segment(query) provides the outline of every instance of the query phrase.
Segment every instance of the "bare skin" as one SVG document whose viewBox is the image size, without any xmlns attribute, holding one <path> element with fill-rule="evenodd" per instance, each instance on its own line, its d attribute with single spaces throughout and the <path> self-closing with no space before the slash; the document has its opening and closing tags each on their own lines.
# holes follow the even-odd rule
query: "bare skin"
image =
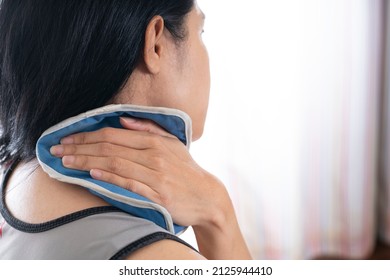
<svg viewBox="0 0 390 280">
<path fill-rule="evenodd" d="M 200 254 L 177 242 L 166 240 L 157 242 L 143 248 L 128 256 L 129 259 L 251 259 L 250 255 L 239 228 L 232 204 L 224 185 L 216 178 L 198 165 L 181 142 L 151 122 L 128 119 L 120 119 L 124 129 L 103 129 L 95 132 L 76 134 L 62 140 L 61 145 L 52 147 L 51 152 L 62 159 L 64 166 L 70 168 L 89 171 L 94 178 L 112 183 L 140 194 L 167 208 L 176 223 L 193 226 L 197 240 Z M 164 20 L 159 15 L 152 19 L 146 31 L 143 61 L 138 65 L 124 88 L 112 102 L 175 108 L 186 112 L 192 118 L 194 140 L 201 137 L 206 116 L 210 83 L 208 58 L 206 49 L 201 38 L 204 16 L 196 5 L 186 19 L 187 38 L 178 45 L 164 27 Z M 35 161 L 27 163 L 21 163 L 13 173 L 6 188 L 6 202 L 12 214 L 21 220 L 32 223 L 44 222 L 86 208 L 109 205 L 104 201 L 91 194 L 85 189 L 50 179 Z M 23 188 L 17 187 L 23 184 Z"/>
</svg>

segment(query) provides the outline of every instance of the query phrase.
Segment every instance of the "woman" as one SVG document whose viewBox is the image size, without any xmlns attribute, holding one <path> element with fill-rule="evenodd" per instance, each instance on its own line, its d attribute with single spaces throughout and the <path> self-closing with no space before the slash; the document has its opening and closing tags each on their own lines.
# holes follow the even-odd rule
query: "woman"
<svg viewBox="0 0 390 280">
<path fill-rule="evenodd" d="M 165 232 L 149 222 L 118 211 L 83 188 L 51 179 L 42 170 L 35 158 L 35 143 L 44 130 L 65 119 L 83 112 L 109 104 L 131 104 L 174 108 L 186 112 L 193 121 L 193 141 L 201 137 L 207 110 L 209 87 L 209 69 L 207 52 L 202 40 L 204 16 L 195 1 L 119 0 L 104 1 L 52 0 L 4 0 L 1 5 L 0 20 L 1 98 L 0 117 L 2 129 L 0 159 L 5 171 L 1 214 L 2 234 L 0 241 L 0 258 L 75 258 L 176 259 L 248 259 L 250 256 L 237 223 L 232 204 L 224 187 L 219 181 L 196 164 L 180 141 L 150 122 L 124 118 L 120 120 L 126 130 L 113 128 L 72 135 L 62 140 L 61 145 L 52 147 L 51 152 L 62 159 L 64 167 L 89 171 L 94 178 L 126 188 L 164 206 L 171 214 L 175 223 L 193 226 L 199 248 L 199 253 L 176 237 Z"/>
</svg>

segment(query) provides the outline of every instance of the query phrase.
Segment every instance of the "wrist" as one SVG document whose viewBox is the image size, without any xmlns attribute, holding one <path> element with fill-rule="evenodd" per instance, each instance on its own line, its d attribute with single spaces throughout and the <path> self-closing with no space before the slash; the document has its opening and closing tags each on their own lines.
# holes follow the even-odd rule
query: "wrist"
<svg viewBox="0 0 390 280">
<path fill-rule="evenodd" d="M 200 253 L 208 259 L 250 259 L 250 255 L 247 248 L 239 227 L 234 211 L 232 206 L 228 211 L 219 211 L 212 214 L 210 216 L 204 223 L 193 227 Z"/>
<path fill-rule="evenodd" d="M 210 174 L 207 174 L 207 179 L 203 181 L 207 183 L 205 185 L 211 191 L 207 194 L 210 198 L 206 205 L 205 205 L 200 209 L 200 213 L 198 223 L 194 224 L 193 226 L 198 229 L 207 228 L 213 228 L 221 230 L 227 226 L 229 222 L 235 219 L 235 214 L 231 200 L 229 195 L 225 187 L 221 181 L 217 178 Z"/>
<path fill-rule="evenodd" d="M 209 173 L 209 182 L 206 186 L 211 190 L 214 190 L 208 195 L 213 198 L 201 210 L 200 218 L 198 223 L 193 225 L 194 232 L 198 239 L 213 241 L 225 241 L 234 238 L 234 234 L 237 230 L 239 228 L 233 205 L 229 195 L 225 187 L 221 181 Z"/>
<path fill-rule="evenodd" d="M 208 259 L 251 259 L 250 255 L 240 230 L 232 202 L 224 185 L 216 178 L 210 175 L 210 182 L 207 186 L 214 190 L 209 194 L 213 199 L 202 211 L 199 221 L 193 228 L 201 254 Z"/>
</svg>

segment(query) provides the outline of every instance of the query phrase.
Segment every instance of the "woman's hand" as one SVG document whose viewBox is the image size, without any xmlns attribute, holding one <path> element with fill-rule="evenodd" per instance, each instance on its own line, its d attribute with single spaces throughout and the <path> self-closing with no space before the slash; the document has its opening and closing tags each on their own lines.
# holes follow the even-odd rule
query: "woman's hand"
<svg viewBox="0 0 390 280">
<path fill-rule="evenodd" d="M 56 156 L 61 157 L 64 167 L 80 170 L 89 171 L 93 178 L 119 186 L 141 195 L 166 208 L 171 215 L 175 223 L 185 226 L 193 226 L 200 251 L 206 258 L 221 259 L 251 258 L 240 231 L 230 198 L 223 184 L 212 175 L 200 167 L 191 157 L 186 147 L 178 139 L 159 127 L 151 121 L 126 118 L 121 118 L 120 122 L 125 129 L 106 128 L 93 132 L 78 133 L 62 139 L 60 145 L 51 147 L 51 153 Z"/>
<path fill-rule="evenodd" d="M 228 196 L 223 185 L 215 178 L 203 169 L 193 160 L 185 146 L 176 138 L 150 121 L 121 118 L 121 123 L 125 129 L 105 128 L 94 132 L 80 133 L 62 139 L 61 145 L 52 147 L 52 154 L 62 158 L 63 165 L 68 168 L 89 171 L 93 178 L 119 186 L 141 195 L 166 208 L 170 213 L 177 224 L 186 225 L 201 225 L 211 222 L 218 223 L 217 219 L 223 219 L 222 215 L 226 212 L 226 208 L 231 207 Z"/>
</svg>

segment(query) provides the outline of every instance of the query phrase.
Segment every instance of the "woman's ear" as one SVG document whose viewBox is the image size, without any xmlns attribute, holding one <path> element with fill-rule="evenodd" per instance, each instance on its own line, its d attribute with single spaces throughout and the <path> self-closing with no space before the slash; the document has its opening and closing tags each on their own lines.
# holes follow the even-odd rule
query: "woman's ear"
<svg viewBox="0 0 390 280">
<path fill-rule="evenodd" d="M 148 25 L 146 30 L 145 37 L 144 54 L 143 54 L 145 65 L 150 73 L 155 74 L 160 71 L 161 63 L 161 57 L 164 50 L 164 19 L 160 16 L 154 16 Z"/>
</svg>

